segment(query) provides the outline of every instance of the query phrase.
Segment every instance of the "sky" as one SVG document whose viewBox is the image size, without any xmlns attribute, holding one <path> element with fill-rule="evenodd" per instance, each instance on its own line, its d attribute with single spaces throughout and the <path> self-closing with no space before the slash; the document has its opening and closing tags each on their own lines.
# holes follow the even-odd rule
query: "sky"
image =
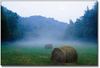
<svg viewBox="0 0 100 68">
<path fill-rule="evenodd" d="M 91 9 L 95 3 L 95 1 L 4 1 L 2 2 L 2 6 L 3 6 L 12 11 L 17 13 L 19 15 L 23 17 L 27 17 L 35 15 L 39 15 L 50 18 L 54 18 L 54 19 L 62 22 L 66 22 L 68 23 L 70 19 L 74 21 L 81 16 L 83 16 L 85 11 L 86 11 L 88 5 L 89 10 L 90 9 Z"/>
</svg>

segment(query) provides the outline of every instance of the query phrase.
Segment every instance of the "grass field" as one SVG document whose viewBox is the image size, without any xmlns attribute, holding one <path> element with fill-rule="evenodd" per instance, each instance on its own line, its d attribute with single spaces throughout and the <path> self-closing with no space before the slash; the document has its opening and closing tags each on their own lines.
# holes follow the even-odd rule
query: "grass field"
<svg viewBox="0 0 100 68">
<path fill-rule="evenodd" d="M 1 49 L 1 64 L 4 65 L 31 65 L 40 66 L 38 65 L 42 66 L 40 65 L 45 66 L 43 65 L 48 66 L 53 65 L 52 61 L 50 60 L 51 54 L 51 53 L 53 49 L 46 49 L 45 50 L 44 45 L 39 46 L 34 44 L 35 45 L 31 46 L 26 44 L 28 46 L 24 46 L 15 44 L 2 44 Z M 72 46 L 77 50 L 78 56 L 78 61 L 76 65 L 98 65 L 98 45 L 93 43 L 84 43 L 79 44 L 75 44 L 73 45 L 69 44 Z M 56 46 L 58 45 L 53 45 L 53 48 L 58 47 L 60 47 L 60 45 Z"/>
</svg>

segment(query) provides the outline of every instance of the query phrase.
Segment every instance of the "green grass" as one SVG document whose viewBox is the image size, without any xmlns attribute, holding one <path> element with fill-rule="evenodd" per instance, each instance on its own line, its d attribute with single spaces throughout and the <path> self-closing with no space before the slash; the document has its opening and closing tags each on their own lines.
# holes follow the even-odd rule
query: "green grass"
<svg viewBox="0 0 100 68">
<path fill-rule="evenodd" d="M 85 47 L 80 48 L 82 47 L 78 47 L 76 48 L 78 53 L 78 65 L 97 65 L 98 63 L 98 50 L 97 46 L 88 46 L 90 47 L 87 46 Z"/>
<path fill-rule="evenodd" d="M 37 65 L 35 66 L 40 65 L 51 65 L 53 64 L 51 60 L 50 59 L 51 53 L 53 49 L 45 49 L 44 47 L 34 46 L 27 46 L 29 45 L 25 46 L 16 45 L 12 44 L 14 45 L 6 44 L 2 44 L 1 49 L 1 64 L 4 65 Z M 78 56 L 78 60 L 77 65 L 97 65 L 98 63 L 98 48 L 97 44 L 91 44 L 93 45 L 87 44 L 88 45 L 84 44 L 83 45 L 79 46 L 81 45 L 73 45 L 73 47 L 77 50 Z"/>
</svg>

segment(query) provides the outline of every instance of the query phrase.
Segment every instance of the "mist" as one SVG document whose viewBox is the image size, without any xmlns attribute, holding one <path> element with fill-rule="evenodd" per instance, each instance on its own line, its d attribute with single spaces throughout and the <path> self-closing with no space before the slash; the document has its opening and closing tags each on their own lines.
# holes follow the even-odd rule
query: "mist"
<svg viewBox="0 0 100 68">
<path fill-rule="evenodd" d="M 87 6 L 86 10 L 82 16 L 78 18 L 76 18 L 76 21 L 71 20 L 73 19 L 67 20 L 69 21 L 69 25 L 68 22 L 62 22 L 56 19 L 54 18 L 56 17 L 49 17 L 42 15 L 44 16 L 40 15 L 34 15 L 27 17 L 23 17 L 19 15 L 11 10 L 7 9 L 7 7 L 2 6 L 2 23 L 3 21 L 2 28 L 2 41 L 5 42 L 5 41 L 12 42 L 12 41 L 17 44 L 20 45 L 25 45 L 29 46 L 29 45 L 33 46 L 37 46 L 37 45 L 34 44 L 39 44 L 38 46 L 43 46 L 41 45 L 44 44 L 52 44 L 56 45 L 55 44 L 59 45 L 62 44 L 60 45 L 73 44 L 78 44 L 80 42 L 94 42 L 96 41 L 97 43 L 97 38 L 98 34 L 97 29 L 97 22 L 98 24 L 97 19 L 98 19 L 97 16 L 97 2 L 90 10 Z M 13 17 L 13 21 L 12 19 Z"/>
</svg>

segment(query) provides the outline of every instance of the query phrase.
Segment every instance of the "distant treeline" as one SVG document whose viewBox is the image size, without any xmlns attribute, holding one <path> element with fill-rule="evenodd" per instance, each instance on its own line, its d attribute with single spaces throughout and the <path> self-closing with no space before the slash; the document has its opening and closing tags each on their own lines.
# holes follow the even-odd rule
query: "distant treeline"
<svg viewBox="0 0 100 68">
<path fill-rule="evenodd" d="M 74 38 L 72 37 L 80 39 L 82 40 L 82 39 L 90 41 L 88 40 L 96 40 L 97 42 L 98 34 L 98 6 L 97 2 L 91 10 L 89 10 L 88 6 L 87 9 L 85 12 L 85 14 L 78 19 L 77 18 L 76 22 L 72 22 L 74 21 L 70 20 L 70 25 L 69 23 L 68 29 L 66 29 L 65 37 L 68 38 L 69 37 L 70 38 Z"/>
<path fill-rule="evenodd" d="M 1 40 L 4 41 L 14 41 L 20 39 L 21 39 L 25 36 L 25 31 L 27 31 L 26 33 L 28 33 L 32 32 L 32 36 L 35 37 L 39 37 L 39 34 L 43 34 L 41 33 L 36 33 L 39 32 L 39 29 L 44 28 L 45 30 L 45 26 L 47 26 L 46 28 L 50 27 L 49 31 L 51 28 L 54 29 L 54 30 L 55 31 L 51 30 L 51 34 L 57 34 L 55 35 L 59 34 L 58 37 L 63 40 L 73 39 L 86 40 L 92 40 L 97 41 L 98 37 L 98 3 L 95 3 L 94 7 L 90 10 L 87 6 L 87 11 L 86 9 L 85 14 L 78 19 L 77 18 L 76 22 L 72 22 L 74 21 L 70 20 L 70 24 L 65 23 L 67 24 L 65 25 L 60 23 L 60 22 L 53 19 L 51 19 L 45 18 L 41 16 L 42 17 L 37 16 L 37 17 L 34 16 L 30 18 L 23 18 L 18 15 L 15 13 L 2 6 L 1 7 Z M 27 21 L 29 22 L 30 19 L 32 22 L 33 19 L 33 25 L 31 21 L 31 23 L 30 26 L 31 24 L 32 28 L 28 27 L 28 25 L 24 25 L 23 27 L 22 22 L 26 22 Z M 64 32 L 60 32 L 64 29 L 66 30 Z M 21 25 L 19 28 L 19 24 Z M 22 25 L 22 29 L 21 27 Z M 58 28 L 58 32 L 57 30 Z M 45 34 L 47 34 L 46 32 Z M 46 23 L 47 22 L 49 23 Z M 38 23 L 40 24 L 37 24 Z M 30 29 L 30 32 L 29 31 Z M 56 33 L 53 33 L 54 32 Z M 61 33 L 63 34 L 60 34 Z"/>
</svg>

